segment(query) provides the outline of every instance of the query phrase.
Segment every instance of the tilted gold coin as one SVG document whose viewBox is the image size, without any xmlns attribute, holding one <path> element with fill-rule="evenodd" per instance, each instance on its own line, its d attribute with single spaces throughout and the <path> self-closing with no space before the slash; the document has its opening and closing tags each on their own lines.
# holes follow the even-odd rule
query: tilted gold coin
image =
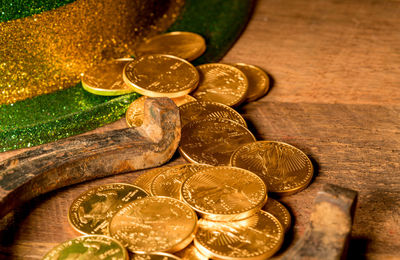
<svg viewBox="0 0 400 260">
<path fill-rule="evenodd" d="M 137 179 L 132 183 L 135 185 L 141 188 L 147 192 L 149 194 L 151 194 L 151 185 L 153 181 L 156 176 L 170 168 L 171 167 L 167 167 L 163 166 L 165 167 L 155 168 L 150 170 L 144 173 L 137 177 Z"/>
<path fill-rule="evenodd" d="M 260 210 L 258 213 L 245 220 L 230 222 L 215 222 L 203 219 L 199 220 L 199 227 L 194 242 L 195 246 L 204 254 L 213 259 L 247 259 L 251 260 L 266 259 L 276 253 L 280 248 L 283 242 L 284 234 L 283 229 L 280 223 L 275 217 L 268 213 Z"/>
<path fill-rule="evenodd" d="M 258 175 L 264 180 L 268 187 L 269 191 L 282 195 L 289 195 L 300 191 L 307 187 L 311 180 L 313 175 L 313 166 L 309 158 L 300 150 L 293 146 L 282 142 L 270 141 L 258 141 L 258 142 L 246 144 L 233 153 L 231 159 L 231 165 L 252 171 Z"/>
<path fill-rule="evenodd" d="M 132 201 L 148 196 L 146 192 L 140 188 L 133 185 L 121 183 L 114 183 L 112 184 L 107 184 L 90 189 L 76 198 L 70 207 L 68 217 L 70 223 L 74 229 L 83 234 L 103 234 L 108 235 L 108 226 L 111 219 L 116 212 L 126 204 Z"/>
<path fill-rule="evenodd" d="M 180 107 L 180 113 L 182 125 L 183 126 L 189 122 L 196 121 L 208 118 L 222 118 L 231 120 L 236 122 L 240 124 L 245 127 L 247 127 L 246 123 L 242 116 L 236 111 L 228 106 L 220 103 L 212 102 L 191 102 L 186 104 L 185 104 Z"/>
<path fill-rule="evenodd" d="M 129 62 L 134 60 L 134 58 L 130 57 L 122 57 L 120 58 L 116 58 L 113 60 L 118 61 L 124 61 Z"/>
<path fill-rule="evenodd" d="M 208 260 L 209 258 L 201 253 L 193 244 L 191 244 L 188 246 L 181 251 L 174 253 L 178 256 L 182 258 L 180 259 L 187 260 Z"/>
<path fill-rule="evenodd" d="M 167 54 L 176 56 L 190 61 L 195 59 L 203 54 L 206 48 L 206 44 L 204 38 L 198 34 L 190 32 L 170 32 L 153 37 L 141 43 L 136 49 L 136 55 L 141 56 L 147 54 Z"/>
<path fill-rule="evenodd" d="M 116 260 L 125 260 L 129 259 L 128 253 L 121 243 L 114 239 L 106 236 L 100 235 L 92 235 L 90 236 L 84 236 L 78 237 L 60 244 L 55 247 L 44 256 L 43 260 L 75 259 L 93 259 Z"/>
<path fill-rule="evenodd" d="M 127 94 L 135 91 L 127 84 L 126 85 L 122 77 L 122 73 L 125 65 L 130 61 L 126 60 L 112 60 L 96 66 L 91 68 L 86 72 L 82 75 L 81 79 L 83 88 L 87 91 L 97 95 L 111 96 Z"/>
<path fill-rule="evenodd" d="M 284 206 L 279 202 L 273 199 L 269 198 L 268 197 L 267 203 L 264 205 L 263 210 L 271 214 L 277 218 L 279 220 L 283 227 L 285 232 L 289 230 L 291 223 L 291 216 L 287 208 Z"/>
<path fill-rule="evenodd" d="M 146 98 L 146 96 L 141 96 L 132 102 L 128 108 L 126 114 L 126 120 L 127 124 L 131 127 L 138 127 L 142 125 L 143 124 L 144 114 L 144 105 Z"/>
<path fill-rule="evenodd" d="M 233 66 L 225 64 L 215 63 L 201 65 L 196 67 L 198 69 L 200 76 L 200 80 L 197 89 L 191 94 L 199 101 L 206 101 L 222 103 L 228 106 L 237 106 L 245 100 L 248 89 L 248 80 L 243 72 Z"/>
<path fill-rule="evenodd" d="M 242 63 L 237 63 L 232 65 L 239 69 L 246 75 L 246 76 L 248 80 L 248 90 L 246 98 L 246 101 L 249 102 L 254 101 L 265 95 L 268 91 L 269 89 L 270 81 L 268 75 L 260 68 L 256 66 Z"/>
<path fill-rule="evenodd" d="M 172 253 L 180 250 L 190 244 L 194 237 L 197 225 L 197 215 L 188 205 L 179 200 L 167 197 L 146 197 L 146 198 L 134 201 L 123 208 L 115 215 L 111 221 L 109 228 L 111 236 L 119 241 L 131 251 L 140 253 L 159 252 L 167 252 Z"/>
<path fill-rule="evenodd" d="M 137 253 L 132 255 L 131 260 L 178 260 L 182 259 L 174 255 L 166 253 L 160 253 L 142 254 L 137 254 Z"/>
<path fill-rule="evenodd" d="M 137 92 L 143 95 L 154 97 L 167 97 L 174 98 L 183 96 L 189 93 L 197 86 L 199 79 L 199 74 L 195 67 L 187 61 L 177 57 L 169 55 L 156 54 L 142 56 L 127 64 L 124 69 L 123 76 L 125 83 L 132 87 Z"/>
<path fill-rule="evenodd" d="M 213 165 L 229 165 L 231 154 L 239 147 L 247 143 L 255 142 L 255 138 L 249 130 L 243 126 L 230 120 L 219 118 L 210 118 L 195 122 L 191 122 L 187 124 L 182 128 L 182 132 L 179 150 L 183 157 L 190 162 Z"/>
<path fill-rule="evenodd" d="M 187 95 L 180 97 L 176 98 L 172 98 L 172 99 L 177 106 L 179 107 L 187 103 L 198 101 L 195 98 L 189 95 Z"/>
<path fill-rule="evenodd" d="M 226 166 L 218 166 L 205 169 L 193 175 L 184 181 L 181 190 L 182 197 L 184 201 L 205 218 L 217 221 L 227 221 L 243 219 L 252 215 L 259 211 L 265 203 L 267 198 L 267 188 L 262 179 L 252 172 L 238 168 Z"/>
<path fill-rule="evenodd" d="M 201 170 L 211 167 L 210 165 L 200 164 L 184 164 L 180 165 L 174 166 L 165 171 L 159 173 L 154 179 L 151 185 L 151 194 L 155 196 L 165 196 L 174 198 L 179 199 L 182 197 L 180 192 L 182 184 L 187 178 Z"/>
</svg>

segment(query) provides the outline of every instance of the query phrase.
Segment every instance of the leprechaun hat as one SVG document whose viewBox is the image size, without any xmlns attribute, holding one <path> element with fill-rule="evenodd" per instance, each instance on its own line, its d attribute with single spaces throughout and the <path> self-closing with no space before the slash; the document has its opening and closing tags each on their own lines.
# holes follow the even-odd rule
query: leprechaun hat
<svg viewBox="0 0 400 260">
<path fill-rule="evenodd" d="M 234 0 L 189 0 L 183 1 L 129 0 L 61 0 L 57 1 L 47 0 L 10 0 L 0 5 L 0 151 L 33 146 L 88 131 L 119 119 L 125 112 L 130 103 L 140 95 L 135 93 L 117 97 L 96 96 L 84 91 L 79 82 L 79 75 L 92 65 L 99 63 L 106 59 L 125 57 L 134 53 L 135 45 L 144 38 L 165 31 L 189 31 L 199 33 L 207 40 L 207 52 L 193 63 L 198 64 L 219 60 L 233 44 L 246 24 L 252 7 L 252 1 Z"/>
</svg>

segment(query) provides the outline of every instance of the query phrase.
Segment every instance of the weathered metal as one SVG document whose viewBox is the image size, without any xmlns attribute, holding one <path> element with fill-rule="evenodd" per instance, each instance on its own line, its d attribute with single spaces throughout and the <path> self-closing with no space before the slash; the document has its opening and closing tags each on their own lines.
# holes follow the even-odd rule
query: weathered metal
<svg viewBox="0 0 400 260">
<path fill-rule="evenodd" d="M 105 176 L 158 166 L 168 161 L 173 155 L 180 141 L 181 129 L 179 110 L 171 99 L 165 98 L 148 98 L 145 103 L 145 113 L 143 125 L 137 128 L 128 128 L 110 131 L 100 134 L 93 134 L 78 136 L 43 145 L 36 148 L 20 154 L 0 163 L 0 218 L 17 207 L 39 195 L 65 186 Z"/>
<path fill-rule="evenodd" d="M 282 260 L 292 260 L 319 259 L 330 260 L 345 259 L 347 253 L 348 243 L 351 231 L 357 195 L 356 191 L 330 184 L 326 184 L 321 191 L 319 191 L 315 199 L 313 212 L 311 214 L 309 226 L 306 231 L 304 236 L 290 249 L 283 255 Z"/>
</svg>

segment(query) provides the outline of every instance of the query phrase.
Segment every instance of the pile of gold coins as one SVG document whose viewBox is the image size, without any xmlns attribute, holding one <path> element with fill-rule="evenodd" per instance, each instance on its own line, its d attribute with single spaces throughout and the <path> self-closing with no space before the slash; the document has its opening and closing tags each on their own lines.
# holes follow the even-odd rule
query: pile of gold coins
<svg viewBox="0 0 400 260">
<path fill-rule="evenodd" d="M 259 67 L 243 64 L 232 65 L 216 63 L 206 64 L 195 67 L 189 63 L 205 51 L 205 41 L 200 35 L 187 32 L 175 32 L 154 37 L 143 43 L 137 49 L 137 59 L 119 59 L 97 67 L 82 76 L 82 84 L 85 89 L 95 94 L 108 95 L 118 95 L 134 91 L 143 95 L 131 104 L 126 114 L 127 125 L 138 128 L 143 122 L 145 97 L 171 97 L 179 108 L 182 126 L 179 152 L 188 163 L 169 167 L 154 168 L 140 175 L 132 184 L 122 183 L 112 183 L 93 188 L 80 195 L 71 205 L 68 216 L 71 226 L 80 233 L 85 235 L 60 244 L 49 252 L 43 259 L 234 259 L 267 259 L 276 253 L 282 245 L 285 233 L 291 226 L 291 214 L 281 203 L 268 197 L 268 193 L 278 196 L 294 194 L 306 188 L 313 176 L 313 166 L 308 157 L 300 150 L 288 144 L 275 141 L 256 141 L 242 116 L 232 108 L 244 102 L 254 101 L 267 93 L 269 86 L 268 76 Z"/>
</svg>

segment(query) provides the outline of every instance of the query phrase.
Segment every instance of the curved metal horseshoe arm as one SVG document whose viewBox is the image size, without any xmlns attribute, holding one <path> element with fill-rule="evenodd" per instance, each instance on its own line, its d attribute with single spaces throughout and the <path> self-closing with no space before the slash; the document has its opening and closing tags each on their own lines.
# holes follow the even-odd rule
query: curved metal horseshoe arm
<svg viewBox="0 0 400 260">
<path fill-rule="evenodd" d="M 93 134 L 73 137 L 44 145 L 20 154 L 0 163 L 0 218 L 24 203 L 41 194 L 69 185 L 100 177 L 158 166 L 168 161 L 173 155 L 180 141 L 181 129 L 179 111 L 173 101 L 167 98 L 148 98 L 145 103 L 144 118 L 143 126 L 136 128 L 128 128 L 110 131 L 100 134 Z"/>
</svg>

